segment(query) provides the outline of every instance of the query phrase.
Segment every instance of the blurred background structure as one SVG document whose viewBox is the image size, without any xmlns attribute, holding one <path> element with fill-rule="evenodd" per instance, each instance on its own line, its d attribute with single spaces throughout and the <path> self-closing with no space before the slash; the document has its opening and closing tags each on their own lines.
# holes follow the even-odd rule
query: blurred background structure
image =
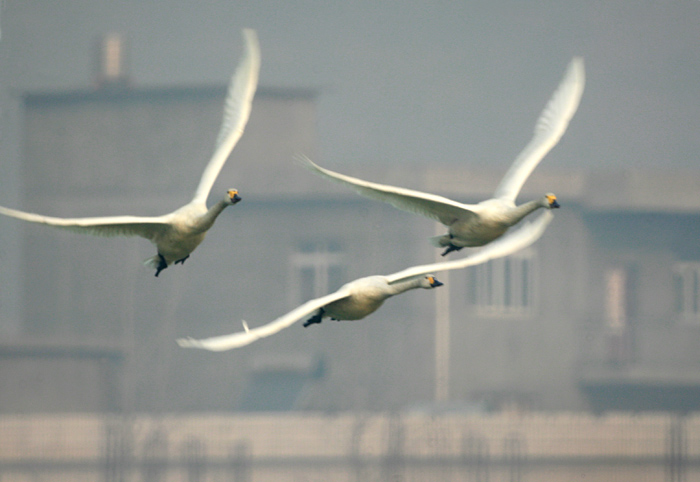
<svg viewBox="0 0 700 482">
<path fill-rule="evenodd" d="M 3 380 L 14 389 L 1 391 L 2 411 L 169 411 L 297 409 L 332 411 L 397 409 L 418 403 L 456 401 L 496 409 L 513 406 L 530 410 L 694 410 L 700 406 L 700 337 L 696 331 L 700 322 L 700 194 L 695 177 L 683 172 L 548 170 L 545 162 L 527 183 L 520 199 L 534 198 L 549 190 L 560 194 L 565 207 L 540 243 L 509 258 L 448 274 L 439 305 L 431 293 L 421 292 L 388 303 L 387 309 L 365 320 L 302 329 L 300 325 L 243 349 L 220 354 L 178 349 L 173 340 L 182 335 L 206 336 L 240 330 L 242 318 L 255 325 L 267 322 L 307 300 L 333 291 L 346 281 L 432 261 L 439 254 L 426 242 L 434 223 L 363 198 L 315 176 L 293 163 L 294 152 L 305 152 L 317 158 L 315 89 L 269 88 L 262 85 L 246 133 L 216 184 L 215 193 L 237 186 L 246 202 L 227 214 L 188 264 L 169 269 L 157 280 L 140 264 L 153 249 L 142 239 L 98 239 L 7 219 L 3 225 L 20 236 L 18 282 L 22 309 L 19 326 L 2 340 Z M 19 187 L 21 209 L 66 217 L 124 213 L 149 214 L 167 212 L 187 198 L 196 183 L 218 127 L 226 86 L 137 88 L 121 77 L 114 83 L 102 76 L 99 88 L 51 92 L 26 92 L 23 96 L 24 135 L 22 168 L 10 184 Z M 488 198 L 503 172 L 456 165 L 379 165 L 356 163 L 336 167 L 365 179 L 434 192 L 469 203 Z M 448 328 L 450 336 L 436 352 L 435 331 Z M 436 359 L 445 377 L 437 395 Z"/>
<path fill-rule="evenodd" d="M 210 154 L 221 117 L 226 82 L 240 53 L 240 27 L 258 27 L 263 57 L 261 83 L 246 131 L 212 191 L 239 188 L 244 202 L 225 212 L 187 264 L 166 269 L 158 279 L 140 263 L 154 251 L 146 240 L 92 238 L 0 218 L 0 469 L 3 480 L 58 467 L 69 479 L 164 480 L 171 476 L 207 481 L 204 459 L 240 480 L 280 480 L 281 473 L 313 480 L 424 480 L 428 470 L 449 461 L 439 480 L 526 480 L 538 460 L 569 467 L 550 480 L 570 480 L 573 472 L 606 480 L 684 480 L 700 456 L 694 411 L 700 406 L 700 171 L 698 164 L 698 22 L 700 3 L 663 7 L 656 3 L 504 8 L 476 7 L 468 13 L 437 6 L 424 18 L 413 8 L 384 12 L 387 24 L 362 24 L 373 12 L 299 6 L 291 11 L 271 1 L 255 7 L 213 2 L 170 9 L 160 2 L 100 4 L 74 0 L 56 6 L 8 0 L 2 4 L 0 54 L 0 204 L 56 216 L 162 213 L 188 199 Z M 362 321 L 293 327 L 248 347 L 223 354 L 182 350 L 173 343 L 178 336 L 207 336 L 240 330 L 242 318 L 255 327 L 356 277 L 393 272 L 440 258 L 427 240 L 436 224 L 367 200 L 312 175 L 291 161 L 301 151 L 322 165 L 360 178 L 438 193 L 468 203 L 488 198 L 518 150 L 526 144 L 537 116 L 573 55 L 586 58 L 588 81 L 581 106 L 564 137 L 527 182 L 519 200 L 555 191 L 563 206 L 542 241 L 507 259 L 441 276 L 445 288 L 390 300 L 382 310 Z M 408 19 L 415 25 L 410 37 L 388 38 Z M 624 472 L 641 461 L 650 469 L 642 473 Z M 301 460 L 317 468 L 287 471 Z M 180 472 L 168 475 L 161 464 L 175 464 Z M 287 25 L 304 18 L 309 31 Z M 328 429 L 341 445 L 331 448 Z M 312 12 L 338 28 L 322 25 Z"/>
</svg>

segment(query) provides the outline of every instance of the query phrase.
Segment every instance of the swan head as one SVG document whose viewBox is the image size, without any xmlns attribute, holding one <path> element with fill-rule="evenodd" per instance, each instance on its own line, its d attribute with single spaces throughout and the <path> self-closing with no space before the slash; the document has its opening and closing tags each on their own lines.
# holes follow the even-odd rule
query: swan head
<svg viewBox="0 0 700 482">
<path fill-rule="evenodd" d="M 558 204 L 555 194 L 549 193 L 547 194 L 546 194 L 544 199 L 545 199 L 546 206 L 550 209 L 560 208 L 559 202 Z"/>
<path fill-rule="evenodd" d="M 443 286 L 443 283 L 438 280 L 434 275 L 426 275 L 423 279 L 420 286 L 426 289 L 432 289 L 441 286 Z"/>
<path fill-rule="evenodd" d="M 225 199 L 229 204 L 233 205 L 237 203 L 243 199 L 238 195 L 238 190 L 236 189 L 229 189 L 227 192 L 227 197 L 226 195 Z"/>
</svg>

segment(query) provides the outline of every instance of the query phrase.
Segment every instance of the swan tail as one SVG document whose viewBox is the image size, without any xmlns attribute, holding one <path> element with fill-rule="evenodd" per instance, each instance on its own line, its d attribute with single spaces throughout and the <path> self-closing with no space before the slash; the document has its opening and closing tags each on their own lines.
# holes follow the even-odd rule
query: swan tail
<svg viewBox="0 0 700 482">
<path fill-rule="evenodd" d="M 145 260 L 144 259 L 143 265 L 150 268 L 157 269 L 159 266 L 161 262 L 160 257 L 157 255 L 152 257 Z"/>
<path fill-rule="evenodd" d="M 435 236 L 428 238 L 429 243 L 433 246 L 439 248 L 446 246 L 445 241 L 446 235 L 437 235 L 439 236 Z"/>
</svg>

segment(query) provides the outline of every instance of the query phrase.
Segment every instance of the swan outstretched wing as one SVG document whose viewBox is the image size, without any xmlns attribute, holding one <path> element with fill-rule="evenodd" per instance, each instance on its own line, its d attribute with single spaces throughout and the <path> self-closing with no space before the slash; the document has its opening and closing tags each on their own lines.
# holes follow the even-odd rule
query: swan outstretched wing
<svg viewBox="0 0 700 482">
<path fill-rule="evenodd" d="M 290 326 L 300 319 L 314 312 L 320 308 L 332 302 L 350 296 L 350 290 L 342 288 L 331 294 L 306 302 L 288 313 L 265 325 L 251 329 L 244 323 L 244 331 L 231 334 L 202 339 L 186 338 L 177 339 L 177 343 L 182 347 L 206 349 L 212 351 L 223 351 L 247 345 L 257 340 L 274 334 Z"/>
<path fill-rule="evenodd" d="M 418 266 L 384 277 L 388 282 L 392 283 L 399 280 L 429 273 L 461 268 L 486 262 L 491 259 L 506 256 L 528 246 L 537 240 L 542 235 L 553 216 L 548 210 L 532 222 L 527 222 L 521 227 L 509 234 L 491 243 L 476 253 L 466 258 L 454 261 Z M 176 341 L 181 347 L 205 349 L 212 351 L 223 351 L 247 345 L 257 340 L 274 334 L 290 326 L 297 321 L 334 301 L 350 296 L 350 290 L 344 287 L 334 293 L 307 302 L 279 318 L 261 327 L 250 329 L 246 323 L 243 324 L 244 330 L 236 333 L 203 339 L 181 338 Z"/>
<path fill-rule="evenodd" d="M 494 193 L 494 197 L 506 200 L 514 201 L 526 180 L 541 160 L 558 142 L 566 130 L 571 119 L 577 110 L 584 87 L 585 81 L 584 63 L 582 58 L 576 56 L 570 63 L 562 81 L 541 114 L 536 124 L 533 137 L 529 143 L 518 156 L 505 175 Z"/>
<path fill-rule="evenodd" d="M 107 237 L 112 236 L 139 236 L 151 240 L 168 230 L 170 226 L 166 216 L 150 217 L 128 216 L 92 217 L 82 218 L 62 218 L 46 216 L 12 209 L 0 206 L 0 214 L 35 223 L 43 224 L 72 231 Z"/>
<path fill-rule="evenodd" d="M 244 29 L 243 34 L 245 42 L 245 53 L 230 83 L 224 109 L 224 114 L 214 153 L 203 173 L 192 202 L 204 203 L 218 175 L 234 147 L 242 135 L 250 115 L 254 95 L 257 87 L 260 64 L 260 55 L 258 39 L 255 30 L 249 29 Z"/>
<path fill-rule="evenodd" d="M 308 169 L 335 182 L 349 186 L 359 194 L 368 198 L 388 203 L 399 209 L 424 216 L 448 225 L 457 220 L 467 220 L 475 215 L 471 206 L 457 202 L 441 196 L 398 187 L 369 182 L 328 170 L 317 165 L 306 156 L 298 155 L 294 157 Z"/>
<path fill-rule="evenodd" d="M 525 222 L 518 228 L 483 247 L 476 253 L 458 260 L 417 266 L 386 276 L 388 282 L 392 283 L 400 280 L 425 274 L 462 268 L 483 263 L 496 258 L 507 256 L 530 245 L 540 238 L 553 218 L 551 211 L 546 211 L 534 221 Z"/>
</svg>

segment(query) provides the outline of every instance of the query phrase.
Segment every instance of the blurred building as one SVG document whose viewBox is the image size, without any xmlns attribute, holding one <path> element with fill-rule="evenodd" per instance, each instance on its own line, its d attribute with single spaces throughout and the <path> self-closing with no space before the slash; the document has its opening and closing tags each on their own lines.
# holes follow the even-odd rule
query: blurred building
<svg viewBox="0 0 700 482">
<path fill-rule="evenodd" d="M 323 295 L 360 276 L 388 273 L 441 259 L 425 238 L 444 230 L 430 221 L 363 198 L 311 174 L 293 162 L 293 154 L 303 151 L 329 168 L 370 180 L 437 193 L 465 202 L 477 202 L 491 195 L 503 172 L 434 164 L 387 166 L 375 160 L 330 159 L 317 153 L 314 90 L 259 88 L 245 134 L 215 184 L 210 203 L 232 186 L 239 189 L 244 201 L 225 212 L 184 266 L 170 267 L 157 278 L 140 264 L 156 251 L 145 239 L 99 239 L 2 218 L 0 229 L 15 231 L 21 246 L 0 256 L 19 260 L 17 272 L 3 274 L 21 294 L 19 328 L 0 341 L 0 408 L 3 412 L 315 410 L 381 410 L 420 406 L 574 410 L 696 410 L 700 403 L 700 173 L 643 172 L 591 173 L 557 171 L 554 158 L 544 162 L 527 182 L 520 200 L 554 191 L 563 205 L 544 238 L 533 246 L 506 259 L 438 276 L 446 285 L 433 293 L 419 290 L 388 301 L 383 308 L 363 321 L 328 322 L 305 329 L 299 324 L 243 349 L 220 353 L 182 350 L 173 341 L 180 336 L 211 336 L 240 330 L 243 318 L 253 327 L 270 321 L 312 297 Z M 122 81 L 91 90 L 24 94 L 24 154 L 16 179 L 2 180 L 20 186 L 19 209 L 64 217 L 119 214 L 156 215 L 168 212 L 189 201 L 213 147 L 221 116 L 226 86 L 135 88 Z"/>
</svg>

